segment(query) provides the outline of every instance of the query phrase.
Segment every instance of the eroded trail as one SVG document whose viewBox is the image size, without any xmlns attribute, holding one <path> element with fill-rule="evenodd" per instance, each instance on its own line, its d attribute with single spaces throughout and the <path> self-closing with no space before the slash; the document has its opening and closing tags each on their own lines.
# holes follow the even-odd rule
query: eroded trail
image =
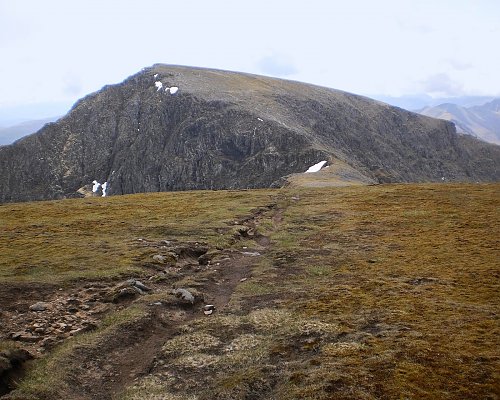
<svg viewBox="0 0 500 400">
<path fill-rule="evenodd" d="M 177 335 L 184 325 L 196 319 L 213 317 L 204 314 L 203 307 L 208 304 L 215 305 L 215 314 L 227 312 L 227 308 L 233 294 L 240 283 L 251 279 L 253 268 L 265 254 L 271 245 L 268 235 L 279 227 L 282 211 L 275 202 L 266 206 L 254 209 L 251 214 L 232 222 L 223 234 L 230 235 L 228 248 L 213 248 L 201 242 L 181 242 L 174 239 L 157 241 L 144 238 L 138 239 L 146 252 L 159 251 L 158 262 L 144 265 L 144 274 L 131 280 L 147 286 L 151 291 L 140 296 L 130 294 L 134 286 L 109 282 L 99 285 L 92 283 L 85 285 L 98 293 L 92 299 L 97 300 L 93 306 L 101 312 L 95 317 L 122 318 L 123 321 L 110 322 L 110 329 L 100 327 L 88 341 L 83 340 L 72 347 L 68 353 L 58 357 L 58 363 L 64 363 L 63 389 L 58 392 L 59 398 L 82 399 L 120 399 L 124 390 L 155 369 L 164 344 Z M 185 289 L 194 295 L 195 299 L 191 302 L 172 295 L 172 287 Z M 44 298 L 57 314 L 56 300 L 68 294 L 65 290 L 56 297 L 48 292 Z M 16 399 L 16 390 L 6 397 Z M 175 263 L 167 262 L 170 256 L 175 257 Z M 76 295 L 74 301 L 84 301 Z M 265 223 L 266 229 L 259 229 Z"/>
</svg>

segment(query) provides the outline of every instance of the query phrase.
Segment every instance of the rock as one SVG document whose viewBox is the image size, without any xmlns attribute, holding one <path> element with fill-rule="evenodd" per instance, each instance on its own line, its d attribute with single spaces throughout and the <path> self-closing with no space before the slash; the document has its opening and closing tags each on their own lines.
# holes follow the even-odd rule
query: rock
<svg viewBox="0 0 500 400">
<path fill-rule="evenodd" d="M 141 282 L 139 281 L 135 281 L 134 284 L 135 287 L 140 289 L 141 290 L 145 292 L 149 292 L 153 289 L 151 289 L 145 285 Z"/>
<path fill-rule="evenodd" d="M 255 251 L 256 252 L 243 251 L 245 252 L 241 252 L 241 254 L 248 256 L 255 257 L 255 256 L 259 256 L 261 255 L 260 253 Z"/>
<path fill-rule="evenodd" d="M 29 307 L 29 309 L 30 311 L 41 312 L 46 310 L 49 306 L 49 304 L 44 302 L 37 302 Z"/>
<path fill-rule="evenodd" d="M 138 289 L 134 289 L 134 287 L 120 287 L 120 285 L 112 289 L 107 293 L 103 300 L 106 302 L 111 302 L 116 303 L 128 299 L 132 299 L 139 295 Z"/>
<path fill-rule="evenodd" d="M 188 302 L 192 304 L 194 304 L 195 300 L 195 298 L 191 292 L 185 289 L 181 289 L 173 289 L 172 292 L 177 298 L 181 299 L 186 302 Z"/>
<path fill-rule="evenodd" d="M 141 295 L 143 295 L 146 293 L 139 288 L 135 286 L 132 286 L 132 290 L 133 289 L 138 293 Z"/>
<path fill-rule="evenodd" d="M 58 326 L 59 324 L 59 329 L 63 331 L 64 332 L 70 331 L 72 327 L 72 325 L 64 323 L 59 323 Z"/>
<path fill-rule="evenodd" d="M 55 344 L 55 339 L 52 337 L 47 337 L 41 340 L 43 341 L 40 342 L 40 346 L 45 347 L 52 345 L 54 342 Z"/>
<path fill-rule="evenodd" d="M 206 305 L 203 307 L 203 311 L 205 315 L 211 315 L 215 310 L 216 309 L 214 305 L 208 304 L 210 305 Z"/>
<path fill-rule="evenodd" d="M 160 263 L 164 263 L 166 259 L 166 257 L 162 255 L 158 254 L 152 256 L 153 260 Z"/>
<path fill-rule="evenodd" d="M 178 259 L 178 255 L 172 252 L 167 252 L 163 254 L 157 254 L 152 256 L 153 260 L 158 263 L 163 264 L 174 264 L 176 263 Z"/>
<path fill-rule="evenodd" d="M 10 335 L 10 337 L 14 340 L 18 340 L 21 336 L 25 334 L 25 332 L 24 331 L 21 331 L 17 332 L 12 332 Z"/>
<path fill-rule="evenodd" d="M 42 339 L 41 338 L 40 336 L 36 336 L 29 334 L 24 334 L 20 336 L 16 339 L 22 342 L 35 343 Z"/>
<path fill-rule="evenodd" d="M 110 289 L 105 295 L 103 300 L 106 302 L 113 302 L 115 303 L 126 299 L 135 298 L 138 294 L 142 295 L 152 290 L 141 282 L 135 279 L 130 279 Z"/>
</svg>

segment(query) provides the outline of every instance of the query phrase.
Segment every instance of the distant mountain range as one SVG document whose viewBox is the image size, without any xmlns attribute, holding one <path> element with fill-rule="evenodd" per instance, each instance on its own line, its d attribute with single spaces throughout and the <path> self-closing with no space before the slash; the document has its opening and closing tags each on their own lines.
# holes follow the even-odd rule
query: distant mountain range
<svg viewBox="0 0 500 400">
<path fill-rule="evenodd" d="M 19 139 L 25 136 L 36 132 L 40 129 L 46 124 L 55 121 L 60 118 L 59 116 L 57 117 L 53 117 L 42 119 L 32 120 L 23 122 L 12 126 L 6 127 L 0 127 L 0 145 L 6 145 L 10 144 Z"/>
<path fill-rule="evenodd" d="M 446 103 L 450 103 L 465 107 L 470 107 L 484 104 L 495 99 L 495 96 L 471 96 L 449 97 L 434 97 L 424 94 L 418 94 L 416 95 L 393 96 L 381 95 L 370 95 L 370 97 L 388 104 L 411 111 L 416 111 L 428 107 L 434 107 Z"/>
<path fill-rule="evenodd" d="M 426 107 L 417 111 L 421 114 L 432 117 L 447 120 L 456 124 L 457 132 L 471 135 L 492 143 L 500 144 L 500 97 L 484 104 L 466 107 L 455 104 L 447 103 L 432 107 Z"/>
</svg>

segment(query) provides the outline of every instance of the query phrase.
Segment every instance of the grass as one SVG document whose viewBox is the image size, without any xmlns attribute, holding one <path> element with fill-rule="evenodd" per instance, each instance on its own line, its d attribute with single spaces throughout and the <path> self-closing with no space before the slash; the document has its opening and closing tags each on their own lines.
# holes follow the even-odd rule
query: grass
<svg viewBox="0 0 500 400">
<path fill-rule="evenodd" d="M 248 215 L 255 205 L 270 202 L 269 191 L 245 191 L 205 192 L 201 192 L 136 195 L 108 198 L 92 198 L 72 200 L 30 203 L 6 204 L 0 206 L 0 282 L 63 282 L 78 279 L 100 279 L 138 273 L 145 252 L 138 244 L 137 238 L 147 237 L 152 240 L 174 238 L 180 240 L 203 240 L 215 246 L 227 246 L 228 237 L 220 234 L 217 229 L 227 229 L 228 225 L 241 216 Z"/>
<path fill-rule="evenodd" d="M 225 318 L 234 318 L 230 336 L 214 321 L 215 326 L 197 325 L 194 332 L 215 334 L 221 349 L 230 344 L 238 333 L 259 335 L 263 344 L 256 349 L 247 349 L 246 361 L 229 365 L 222 350 L 207 349 L 213 368 L 203 369 L 200 364 L 191 364 L 190 374 L 196 373 L 202 385 L 187 386 L 202 399 L 215 398 L 339 399 L 410 398 L 435 399 L 496 398 L 498 394 L 500 347 L 498 262 L 500 258 L 499 185 L 392 185 L 387 186 L 328 189 L 293 189 L 286 196 L 300 197 L 300 201 L 284 202 L 283 224 L 271 235 L 273 245 L 254 271 L 253 278 L 241 284 L 233 296 L 232 302 L 239 305 L 236 313 Z"/>
<path fill-rule="evenodd" d="M 288 285 L 290 292 L 300 292 L 300 300 L 292 303 L 296 312 L 308 318 L 313 317 L 348 328 L 347 341 L 358 350 L 339 359 L 326 352 L 317 359 L 324 367 L 322 379 L 330 379 L 324 371 L 330 369 L 334 384 L 328 398 L 370 398 L 374 396 L 389 398 L 491 398 L 498 393 L 499 341 L 498 309 L 500 242 L 499 206 L 499 185 L 396 185 L 366 188 L 349 188 L 336 191 L 319 190 L 301 191 L 302 205 L 290 206 L 285 217 L 289 225 L 298 227 L 316 220 L 315 229 L 296 236 L 297 255 L 292 265 L 301 270 Z M 314 387 L 312 381 L 299 390 L 301 396 L 312 396 L 304 387 Z M 290 248 L 289 242 L 278 237 L 277 247 Z M 308 372 L 309 380 L 316 374 Z"/>
<path fill-rule="evenodd" d="M 46 203 L 3 205 L 0 209 L 0 217 L 8 230 L 2 231 L 1 280 L 49 280 L 41 259 L 45 259 L 58 279 L 87 278 L 97 272 L 111 277 L 139 266 L 143 253 L 134 244 L 135 238 L 202 240 L 229 247 L 233 223 L 256 208 L 276 201 L 279 209 L 262 214 L 259 231 L 270 236 L 271 244 L 256 260 L 250 278 L 237 286 L 227 309 L 206 318 L 195 319 L 180 328 L 180 334 L 168 340 L 158 358 L 164 362 L 147 376 L 129 387 L 122 396 L 126 399 L 186 398 L 207 399 L 271 398 L 276 399 L 497 399 L 500 365 L 499 285 L 500 233 L 500 185 L 425 184 L 335 188 L 292 188 L 280 191 L 204 192 L 163 194 Z M 69 247 L 76 242 L 84 252 L 106 241 L 109 253 L 94 255 L 85 269 L 67 271 L 64 263 L 82 255 Z M 43 361 L 57 371 L 77 341 Z M 18 269 L 31 255 L 39 269 L 31 275 Z M 94 225 L 79 224 L 93 212 L 107 223 Z M 20 255 L 23 244 L 35 243 L 37 251 Z M 38 222 L 43 228 L 31 226 L 37 213 L 44 215 Z M 54 245 L 55 236 L 63 241 L 50 252 L 45 246 Z M 127 261 L 111 263 L 121 251 Z M 70 231 L 79 238 L 64 242 Z M 9 248 L 3 238 L 17 238 Z M 101 260 L 114 268 L 100 270 Z M 69 254 L 56 253 L 67 246 Z M 53 233 L 53 238 L 39 232 Z"/>
</svg>

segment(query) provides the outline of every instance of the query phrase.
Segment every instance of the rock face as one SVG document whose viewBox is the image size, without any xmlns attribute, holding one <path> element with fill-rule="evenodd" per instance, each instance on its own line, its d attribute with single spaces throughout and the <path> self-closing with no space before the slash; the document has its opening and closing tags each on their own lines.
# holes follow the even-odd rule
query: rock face
<svg viewBox="0 0 500 400">
<path fill-rule="evenodd" d="M 76 103 L 70 112 L 56 123 L 47 125 L 38 132 L 11 145 L 0 147 L 0 202 L 37 200 L 79 197 L 92 192 L 92 182 L 106 183 L 106 195 L 144 192 L 201 189 L 256 188 L 279 184 L 281 178 L 292 173 L 303 172 L 320 161 L 327 160 L 329 164 L 341 163 L 347 165 L 369 182 L 399 182 L 440 181 L 443 177 L 451 181 L 499 181 L 500 147 L 457 134 L 452 123 L 429 118 L 359 96 L 335 90 L 289 81 L 231 72 L 173 66 L 155 65 L 132 76 L 120 84 L 108 86 Z"/>
</svg>

